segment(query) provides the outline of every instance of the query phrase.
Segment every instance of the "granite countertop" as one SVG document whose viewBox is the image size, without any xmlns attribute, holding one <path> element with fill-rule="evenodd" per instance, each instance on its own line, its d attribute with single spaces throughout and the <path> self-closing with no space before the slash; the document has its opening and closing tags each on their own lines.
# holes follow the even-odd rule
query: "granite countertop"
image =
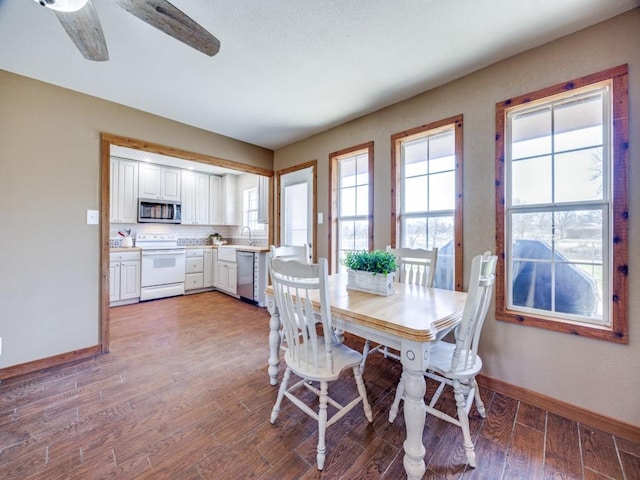
<svg viewBox="0 0 640 480">
<path fill-rule="evenodd" d="M 227 245 L 222 245 L 216 248 L 224 247 L 227 248 L 234 248 L 237 250 L 243 251 L 260 252 L 267 252 L 271 249 L 267 246 L 255 246 L 236 244 L 225 244 Z"/>
</svg>

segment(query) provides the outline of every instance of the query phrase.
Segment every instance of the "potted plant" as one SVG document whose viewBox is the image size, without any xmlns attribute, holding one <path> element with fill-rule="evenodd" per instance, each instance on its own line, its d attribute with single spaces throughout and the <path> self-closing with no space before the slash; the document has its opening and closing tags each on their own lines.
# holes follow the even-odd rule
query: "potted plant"
<svg viewBox="0 0 640 480">
<path fill-rule="evenodd" d="M 218 233 L 214 233 L 208 236 L 212 244 L 215 245 L 222 245 L 223 242 L 222 237 L 223 236 Z"/>
<path fill-rule="evenodd" d="M 347 252 L 343 262 L 347 269 L 348 278 L 347 283 L 347 288 L 385 296 L 390 295 L 394 293 L 394 278 L 397 267 L 396 257 L 391 253 L 382 250 Z"/>
</svg>

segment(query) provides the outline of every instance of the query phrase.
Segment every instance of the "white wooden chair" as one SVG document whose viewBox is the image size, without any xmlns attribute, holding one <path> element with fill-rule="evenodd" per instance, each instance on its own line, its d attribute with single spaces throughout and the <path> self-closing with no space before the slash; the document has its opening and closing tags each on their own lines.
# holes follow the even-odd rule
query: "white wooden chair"
<svg viewBox="0 0 640 480">
<path fill-rule="evenodd" d="M 328 281 L 327 262 L 326 258 L 320 258 L 318 264 L 307 264 L 293 260 L 270 258 L 270 268 L 275 301 L 284 330 L 288 346 L 284 356 L 286 368 L 271 415 L 271 423 L 275 422 L 279 414 L 282 400 L 285 396 L 295 405 L 318 422 L 317 469 L 323 470 L 326 453 L 325 436 L 327 428 L 341 418 L 361 402 L 366 416 L 369 422 L 374 421 L 360 370 L 361 354 L 341 343 L 335 338 L 329 306 L 327 286 Z M 352 369 L 358 393 L 356 398 L 345 405 L 339 403 L 328 395 L 328 386 L 330 382 L 338 379 L 342 371 L 348 368 Z M 319 400 L 319 407 L 317 412 L 293 393 L 300 389 L 307 389 L 317 395 Z M 312 306 L 312 298 L 320 302 L 319 314 L 315 315 Z M 318 335 L 316 325 L 316 316 L 320 317 L 322 335 Z M 289 385 L 290 379 L 292 372 L 301 380 Z M 328 407 L 332 407 L 332 415 L 328 414 Z M 314 385 L 319 381 L 319 389 Z"/>
<path fill-rule="evenodd" d="M 423 249 L 401 248 L 391 248 L 391 246 L 387 246 L 386 251 L 392 253 L 396 258 L 397 268 L 394 280 L 399 283 L 405 283 L 422 286 L 432 287 L 434 282 L 438 252 L 438 247 L 431 250 Z M 386 358 L 390 357 L 400 361 L 400 358 L 398 354 L 391 351 L 385 346 L 379 345 L 371 349 L 369 340 L 365 340 L 365 344 L 363 350 L 363 361 L 360 369 L 364 372 L 364 368 L 368 355 L 376 351 L 382 351 Z"/>
<path fill-rule="evenodd" d="M 481 331 L 492 297 L 497 257 L 485 251 L 485 254 L 476 256 L 472 263 L 468 293 L 461 322 L 455 329 L 455 344 L 442 341 L 435 344 L 431 350 L 428 370 L 424 375 L 429 379 L 436 380 L 440 384 L 426 408 L 426 412 L 460 427 L 463 434 L 465 451 L 469 465 L 475 468 L 476 460 L 473 443 L 471 439 L 468 416 L 475 399 L 476 408 L 482 417 L 487 417 L 475 377 L 482 369 L 482 361 L 477 352 Z M 434 407 L 446 386 L 452 386 L 457 409 L 457 414 L 455 418 Z M 399 404 L 404 394 L 404 379 L 401 377 L 389 415 L 389 423 L 394 421 L 398 411 Z"/>
<path fill-rule="evenodd" d="M 289 260 L 298 260 L 307 263 L 311 263 L 310 250 L 308 243 L 303 245 L 285 245 L 278 247 L 271 245 L 270 250 L 271 257 Z"/>
</svg>

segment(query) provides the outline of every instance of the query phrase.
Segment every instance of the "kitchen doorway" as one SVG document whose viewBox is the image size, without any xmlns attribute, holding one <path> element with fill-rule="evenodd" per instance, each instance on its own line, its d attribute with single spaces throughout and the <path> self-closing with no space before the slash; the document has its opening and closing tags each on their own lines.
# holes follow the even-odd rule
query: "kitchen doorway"
<svg viewBox="0 0 640 480">
<path fill-rule="evenodd" d="M 240 173 L 251 173 L 269 178 L 268 186 L 269 191 L 273 191 L 273 171 L 211 156 L 129 138 L 106 133 L 102 133 L 100 157 L 101 166 L 100 189 L 100 300 L 100 344 L 102 353 L 108 353 L 110 340 L 109 331 L 110 308 L 109 303 L 109 268 L 110 246 L 110 209 L 111 191 L 110 187 L 111 177 L 111 146 L 113 145 L 199 163 L 211 167 L 211 166 L 234 170 Z M 273 205 L 273 195 L 268 195 L 269 202 L 268 215 L 268 244 L 273 244 L 273 223 L 272 219 Z"/>
</svg>

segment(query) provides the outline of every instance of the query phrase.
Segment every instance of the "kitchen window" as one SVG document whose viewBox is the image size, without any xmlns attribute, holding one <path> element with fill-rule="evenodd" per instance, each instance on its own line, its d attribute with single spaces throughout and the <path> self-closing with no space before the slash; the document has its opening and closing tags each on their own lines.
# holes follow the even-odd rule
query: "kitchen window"
<svg viewBox="0 0 640 480">
<path fill-rule="evenodd" d="M 438 248 L 434 286 L 440 288 L 462 290 L 462 149 L 463 117 L 461 115 L 392 135 L 392 177 L 395 181 L 395 193 L 392 197 L 392 211 L 396 213 L 392 221 L 392 237 L 396 245 L 400 247 L 429 249 Z"/>
<path fill-rule="evenodd" d="M 501 253 L 496 284 L 496 317 L 502 320 L 627 343 L 626 284 L 627 252 L 627 67 L 623 66 L 499 103 L 496 110 L 496 186 L 497 249 Z"/>
<path fill-rule="evenodd" d="M 264 223 L 258 223 L 259 209 L 259 202 L 258 189 L 256 188 L 243 189 L 243 225 L 247 226 L 256 234 L 260 235 L 265 234 Z"/>
<path fill-rule="evenodd" d="M 332 191 L 332 217 L 334 221 L 332 225 L 332 250 L 334 254 L 332 268 L 333 273 L 344 268 L 341 263 L 348 251 L 373 250 L 373 142 L 334 152 L 330 156 Z"/>
</svg>

